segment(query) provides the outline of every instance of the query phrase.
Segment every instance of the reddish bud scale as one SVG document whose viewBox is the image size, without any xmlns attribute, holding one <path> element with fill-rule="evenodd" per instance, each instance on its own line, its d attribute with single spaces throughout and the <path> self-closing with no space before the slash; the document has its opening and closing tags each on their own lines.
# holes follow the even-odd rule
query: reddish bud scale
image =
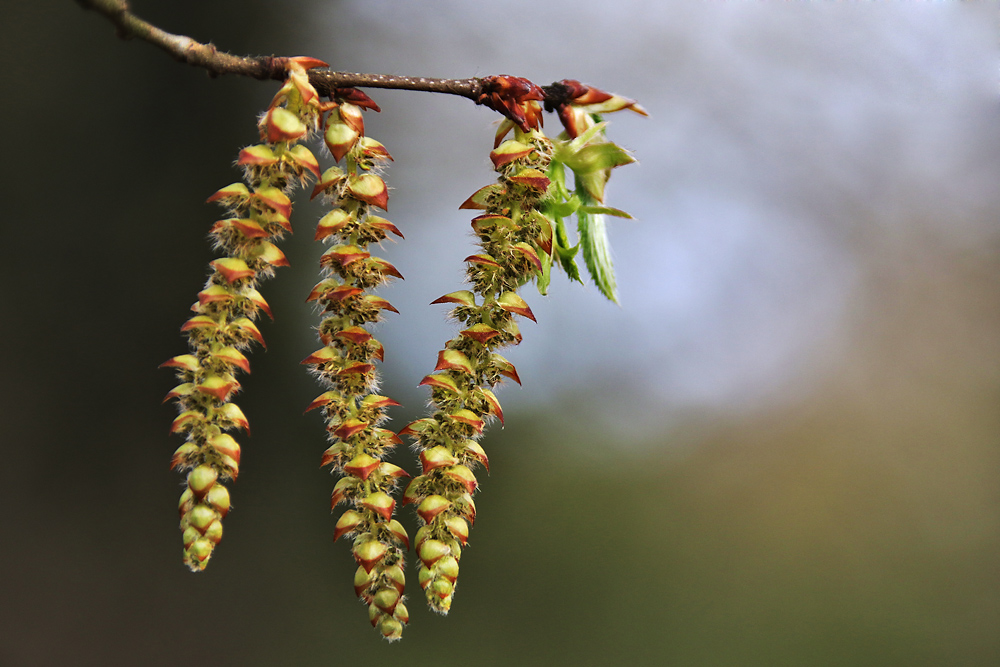
<svg viewBox="0 0 1000 667">
<path fill-rule="evenodd" d="M 388 302 L 368 290 L 402 274 L 388 261 L 371 255 L 367 246 L 384 240 L 389 233 L 403 236 L 391 222 L 370 213 L 372 207 L 387 208 L 389 190 L 380 176 L 370 172 L 376 163 L 392 159 L 381 144 L 364 136 L 365 128 L 362 109 L 378 109 L 360 90 L 337 91 L 322 135 L 337 162 L 347 158 L 342 167 L 332 167 L 323 173 L 313 194 L 325 194 L 331 201 L 331 210 L 319 220 L 314 239 L 331 244 L 319 262 L 324 275 L 306 299 L 317 303 L 328 316 L 319 324 L 319 338 L 326 346 L 308 356 L 302 363 L 310 366 L 330 389 L 310 403 L 307 410 L 322 408 L 331 444 L 323 454 L 321 464 L 342 475 L 331 496 L 331 509 L 344 502 L 351 507 L 341 515 L 334 530 L 335 539 L 347 534 L 354 535 L 353 555 L 359 566 L 353 582 L 357 595 L 369 605 L 369 617 L 373 625 L 388 639 L 398 639 L 409 614 L 401 603 L 404 581 L 402 562 L 410 540 L 401 524 L 392 518 L 396 504 L 391 495 L 399 478 L 407 475 L 402 469 L 381 459 L 400 441 L 396 434 L 378 426 L 385 420 L 385 409 L 398 404 L 390 398 L 371 393 L 379 378 L 375 363 L 383 358 L 383 347 L 364 326 L 381 318 L 381 310 L 396 311 Z"/>
<path fill-rule="evenodd" d="M 244 170 L 246 182 L 228 185 L 207 199 L 224 207 L 229 216 L 212 224 L 211 235 L 222 256 L 211 262 L 211 274 L 192 309 L 195 314 L 181 328 L 188 338 L 190 353 L 175 357 L 163 365 L 176 369 L 180 383 L 167 396 L 177 400 L 180 414 L 170 430 L 186 435 L 187 440 L 174 454 L 171 466 L 188 472 L 188 487 L 180 506 L 185 563 L 193 570 L 204 570 L 222 534 L 222 520 L 230 509 L 229 492 L 221 483 L 238 475 L 241 458 L 241 446 L 226 431 L 250 429 L 245 414 L 229 399 L 241 387 L 235 376 L 238 370 L 249 373 L 250 367 L 245 351 L 255 341 L 263 345 L 263 336 L 254 321 L 261 310 L 271 316 L 270 308 L 257 289 L 258 283 L 272 274 L 275 267 L 289 264 L 276 243 L 290 228 L 291 204 L 287 191 L 320 171 L 315 156 L 304 146 L 296 144 L 316 125 L 320 102 L 304 71 L 320 61 L 300 58 L 284 60 L 290 74 L 259 124 L 260 143 L 242 148 L 236 161 Z"/>
</svg>

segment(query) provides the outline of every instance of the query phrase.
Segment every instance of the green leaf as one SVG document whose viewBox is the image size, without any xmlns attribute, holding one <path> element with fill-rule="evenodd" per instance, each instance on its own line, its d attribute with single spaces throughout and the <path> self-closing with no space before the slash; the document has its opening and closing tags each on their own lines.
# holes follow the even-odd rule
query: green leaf
<svg viewBox="0 0 1000 667">
<path fill-rule="evenodd" d="M 578 174 L 589 174 L 610 169 L 635 162 L 635 158 L 626 151 L 615 144 L 610 142 L 602 142 L 585 146 L 563 160 L 564 164 Z"/>
<path fill-rule="evenodd" d="M 604 171 L 597 171 L 584 174 L 576 174 L 575 178 L 577 191 L 582 201 L 586 201 L 596 204 L 603 202 L 605 186 L 608 180 L 608 172 Z"/>
<path fill-rule="evenodd" d="M 577 176 L 577 190 L 583 204 L 577 211 L 578 228 L 584 259 L 592 280 L 604 296 L 614 303 L 618 303 L 616 282 L 610 252 L 610 246 L 603 214 L 587 211 L 599 207 L 593 207 L 594 202 L 591 196 Z"/>
<path fill-rule="evenodd" d="M 585 213 L 603 215 L 610 215 L 616 217 L 628 219 L 635 219 L 629 213 L 615 208 L 603 206 L 580 206 L 579 209 Z"/>
<path fill-rule="evenodd" d="M 570 279 L 578 282 L 583 283 L 578 267 L 575 262 L 574 258 L 579 249 L 579 245 L 570 247 L 564 221 L 562 218 L 556 218 L 556 233 L 554 239 L 553 251 L 559 260 L 560 265 Z"/>
<path fill-rule="evenodd" d="M 554 217 L 558 217 L 560 218 L 567 217 L 575 213 L 581 204 L 579 198 L 575 194 L 567 200 L 562 202 L 549 204 L 550 211 Z"/>
<path fill-rule="evenodd" d="M 606 122 L 598 122 L 575 139 L 558 141 L 555 144 L 553 160 L 563 162 L 578 151 L 600 133 L 603 138 L 603 132 L 607 124 Z"/>
<path fill-rule="evenodd" d="M 547 291 L 551 281 L 552 256 L 543 252 L 539 255 L 542 263 L 542 270 L 540 274 L 536 279 L 536 285 L 539 292 L 542 296 L 547 295 Z"/>
</svg>

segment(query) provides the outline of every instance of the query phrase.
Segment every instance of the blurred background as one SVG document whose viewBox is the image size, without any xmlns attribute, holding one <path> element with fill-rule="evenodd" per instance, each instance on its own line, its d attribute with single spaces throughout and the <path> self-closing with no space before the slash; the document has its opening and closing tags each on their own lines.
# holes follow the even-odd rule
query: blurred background
<svg viewBox="0 0 1000 667">
<path fill-rule="evenodd" d="M 204 198 L 239 177 L 232 164 L 240 147 L 255 141 L 255 116 L 271 100 L 276 83 L 209 77 L 140 42 L 119 41 L 105 19 L 63 0 L 6 5 L 2 52 L 5 204 L 0 300 L 0 501 L 6 510 L 0 540 L 0 665 L 234 665 L 439 664 L 502 665 L 996 665 L 1000 663 L 1000 111 L 995 3 L 566 2 L 243 1 L 132 3 L 138 16 L 234 53 L 312 55 L 342 70 L 450 77 L 514 74 L 542 83 L 572 77 L 639 100 L 651 115 L 615 114 L 608 134 L 640 160 L 615 172 L 607 201 L 637 218 L 610 222 L 622 305 L 609 304 L 592 288 L 557 279 L 546 297 L 524 291 L 539 322 L 523 324 L 524 343 L 509 354 L 525 384 L 500 390 L 508 426 L 492 428 L 483 442 L 491 460 L 451 616 L 427 613 L 411 569 L 409 628 L 394 646 L 378 640 L 350 586 L 354 566 L 346 544 L 333 544 L 327 501 L 334 481 L 317 466 L 325 441 L 319 417 L 301 411 L 320 391 L 298 362 L 315 349 L 316 315 L 306 303 L 322 248 L 310 241 L 319 208 L 300 200 L 284 250 L 293 265 L 263 287 L 277 320 L 261 324 L 269 349 L 255 351 L 240 403 L 252 423 L 225 537 L 205 574 L 183 568 L 175 508 L 182 478 L 167 467 L 179 439 L 166 434 L 174 409 L 159 402 L 174 383 L 157 364 L 186 350 L 178 331 L 213 258 L 205 233 L 219 214 Z M 378 328 L 387 350 L 383 391 L 405 405 L 391 412 L 396 429 L 422 414 L 428 394 L 416 386 L 454 330 L 433 298 L 462 287 L 462 258 L 470 254 L 469 213 L 456 206 L 493 177 L 488 158 L 497 114 L 454 96 L 373 90 L 383 113 L 367 115 L 368 131 L 392 152 L 390 218 L 407 237 L 383 252 L 407 278 L 381 292 L 400 310 Z M 402 447 L 393 460 L 415 472 L 413 455 Z M 417 522 L 408 508 L 401 516 L 412 534 Z"/>
</svg>

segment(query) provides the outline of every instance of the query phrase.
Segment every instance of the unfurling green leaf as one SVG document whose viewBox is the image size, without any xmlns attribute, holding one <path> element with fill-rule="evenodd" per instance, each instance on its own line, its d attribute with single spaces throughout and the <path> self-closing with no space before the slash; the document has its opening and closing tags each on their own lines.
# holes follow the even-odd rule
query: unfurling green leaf
<svg viewBox="0 0 1000 667">
<path fill-rule="evenodd" d="M 571 155 L 567 156 L 564 163 L 577 174 L 582 175 L 614 168 L 635 162 L 635 158 L 614 143 L 604 142 L 585 146 Z"/>
<path fill-rule="evenodd" d="M 583 188 L 578 177 L 577 182 L 578 193 L 584 204 L 577 212 L 578 228 L 584 259 L 592 280 L 604 296 L 617 304 L 617 289 L 604 216 L 602 213 L 587 212 L 595 202 L 591 201 L 590 193 Z"/>
</svg>

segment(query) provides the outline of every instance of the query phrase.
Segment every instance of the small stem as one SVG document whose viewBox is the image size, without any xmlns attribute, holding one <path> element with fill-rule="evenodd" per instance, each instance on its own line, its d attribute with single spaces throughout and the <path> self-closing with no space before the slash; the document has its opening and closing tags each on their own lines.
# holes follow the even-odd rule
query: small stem
<svg viewBox="0 0 1000 667">
<path fill-rule="evenodd" d="M 135 16 L 130 10 L 127 0 L 76 0 L 81 7 L 93 10 L 107 18 L 116 28 L 118 34 L 122 39 L 139 38 L 165 51 L 177 60 L 204 69 L 212 76 L 229 75 L 246 76 L 262 80 L 282 80 L 287 76 L 286 64 L 288 57 L 266 56 L 238 56 L 219 50 L 212 44 L 204 44 L 186 36 L 169 33 Z M 328 69 L 310 69 L 309 80 L 321 95 L 331 96 L 337 88 L 362 87 L 407 90 L 458 95 L 482 104 L 490 78 L 444 79 L 377 74 L 339 72 Z M 545 96 L 542 101 L 548 110 L 566 101 L 568 92 L 565 86 L 556 83 L 541 88 Z"/>
</svg>

